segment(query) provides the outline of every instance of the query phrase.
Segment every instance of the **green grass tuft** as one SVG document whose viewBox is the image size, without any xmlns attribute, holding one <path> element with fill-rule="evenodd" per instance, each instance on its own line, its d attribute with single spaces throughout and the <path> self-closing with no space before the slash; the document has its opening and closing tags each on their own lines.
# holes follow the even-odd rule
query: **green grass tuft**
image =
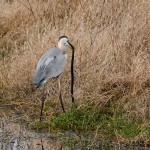
<svg viewBox="0 0 150 150">
<path fill-rule="evenodd" d="M 117 134 L 118 134 L 125 138 L 133 138 L 138 135 L 139 135 L 141 126 L 141 124 L 138 120 L 134 121 L 130 120 L 125 120 L 122 118 L 116 118 L 114 122 L 114 128 L 118 129 L 117 130 Z"/>
<path fill-rule="evenodd" d="M 109 108 L 105 108 L 101 109 L 102 108 L 83 107 L 85 108 L 76 109 L 72 109 L 66 113 L 62 114 L 58 116 L 58 115 L 52 117 L 49 122 L 50 128 L 54 130 L 62 130 L 85 131 L 97 131 L 99 135 L 106 135 L 106 137 L 111 137 L 122 136 L 120 137 L 131 139 L 129 138 L 134 138 L 139 135 L 140 135 L 142 126 L 142 122 L 138 119 L 134 119 L 134 121 L 129 118 L 124 118 L 123 115 L 123 110 L 117 110 L 116 113 L 113 109 Z M 144 132 L 149 132 L 148 128 L 144 129 L 147 130 Z"/>
<path fill-rule="evenodd" d="M 53 116 L 51 119 L 50 124 L 52 128 L 66 130 L 71 130 L 69 129 L 76 130 L 87 130 L 85 129 L 91 130 L 95 130 L 97 127 L 98 126 L 103 124 L 104 120 L 107 120 L 109 123 L 111 116 L 114 114 L 108 110 L 102 110 L 98 108 L 94 109 L 90 107 L 86 107 L 84 108 L 76 109 L 72 109 L 66 113 L 58 116 Z"/>
</svg>

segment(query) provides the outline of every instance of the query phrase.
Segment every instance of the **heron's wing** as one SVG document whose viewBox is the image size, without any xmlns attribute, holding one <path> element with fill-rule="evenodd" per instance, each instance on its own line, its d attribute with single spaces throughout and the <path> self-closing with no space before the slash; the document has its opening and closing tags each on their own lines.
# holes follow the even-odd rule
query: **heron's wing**
<svg viewBox="0 0 150 150">
<path fill-rule="evenodd" d="M 50 79 L 51 78 L 56 77 L 62 73 L 64 69 L 66 62 L 66 58 L 65 54 L 63 54 L 62 52 L 56 56 L 54 56 L 54 58 L 47 66 L 45 70 L 46 70 L 46 72 L 45 76 L 46 80 Z"/>
<path fill-rule="evenodd" d="M 48 80 L 50 78 L 55 77 L 62 73 L 64 67 L 66 62 L 65 56 L 60 49 L 56 48 L 54 48 L 47 51 L 47 52 L 43 54 L 38 63 L 36 68 L 35 75 L 33 79 L 33 83 L 36 84 L 43 80 Z"/>
</svg>

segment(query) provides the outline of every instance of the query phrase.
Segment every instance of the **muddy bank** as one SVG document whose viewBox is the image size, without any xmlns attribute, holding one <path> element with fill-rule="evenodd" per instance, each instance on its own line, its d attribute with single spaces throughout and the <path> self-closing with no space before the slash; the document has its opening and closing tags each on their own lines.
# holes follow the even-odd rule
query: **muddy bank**
<svg viewBox="0 0 150 150">
<path fill-rule="evenodd" d="M 64 150 L 68 149 L 68 148 L 62 145 L 61 142 L 59 142 L 57 141 L 55 136 L 49 134 L 43 133 L 37 133 L 30 131 L 27 130 L 24 125 L 20 125 L 20 124 L 14 122 L 13 118 L 9 118 L 9 120 L 7 120 L 3 118 L 1 118 L 0 123 L 0 149 L 3 150 L 51 150 L 64 149 Z"/>
<path fill-rule="evenodd" d="M 76 149 L 80 150 L 85 149 L 99 150 L 100 149 L 109 150 L 113 149 L 118 150 L 150 150 L 150 142 L 138 141 L 130 143 L 120 142 L 109 140 L 99 140 L 95 138 L 96 137 L 91 138 L 76 134 L 76 133 L 72 131 L 60 132 L 53 134 L 51 134 L 47 132 L 43 133 L 44 132 L 41 133 L 31 130 L 27 128 L 26 122 L 18 122 L 19 118 L 20 118 L 20 114 L 16 114 L 16 113 L 12 107 L 0 107 L 0 150 L 63 150 Z"/>
</svg>

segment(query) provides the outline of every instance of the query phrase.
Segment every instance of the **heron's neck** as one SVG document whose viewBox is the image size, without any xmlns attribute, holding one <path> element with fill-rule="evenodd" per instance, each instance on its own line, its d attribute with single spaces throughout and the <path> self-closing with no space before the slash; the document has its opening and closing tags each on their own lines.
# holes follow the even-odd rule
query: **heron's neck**
<svg viewBox="0 0 150 150">
<path fill-rule="evenodd" d="M 58 48 L 63 51 L 66 51 L 66 47 L 60 40 L 58 43 Z"/>
</svg>

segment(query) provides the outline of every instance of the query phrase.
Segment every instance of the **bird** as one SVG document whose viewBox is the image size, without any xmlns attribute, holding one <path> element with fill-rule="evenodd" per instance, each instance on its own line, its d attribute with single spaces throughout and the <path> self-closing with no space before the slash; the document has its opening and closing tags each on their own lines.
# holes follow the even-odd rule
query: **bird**
<svg viewBox="0 0 150 150">
<path fill-rule="evenodd" d="M 72 49 L 72 53 L 71 68 L 71 92 L 72 102 L 74 103 L 73 89 L 74 81 L 74 74 L 73 70 L 74 60 L 74 46 L 70 43 L 68 37 L 65 35 L 63 35 L 59 37 L 58 42 L 58 46 L 53 48 L 48 49 L 41 57 L 38 62 L 36 66 L 35 72 L 33 77 L 32 82 L 34 85 L 36 89 L 37 89 L 43 86 L 43 88 L 41 96 L 41 106 L 40 117 L 40 121 L 42 120 L 43 112 L 44 102 L 46 98 L 45 85 L 47 81 L 53 78 L 58 78 L 59 96 L 60 102 L 63 112 L 65 112 L 61 91 L 60 77 L 61 75 L 64 71 L 65 66 L 67 62 L 67 57 L 66 50 L 68 47 Z"/>
</svg>

